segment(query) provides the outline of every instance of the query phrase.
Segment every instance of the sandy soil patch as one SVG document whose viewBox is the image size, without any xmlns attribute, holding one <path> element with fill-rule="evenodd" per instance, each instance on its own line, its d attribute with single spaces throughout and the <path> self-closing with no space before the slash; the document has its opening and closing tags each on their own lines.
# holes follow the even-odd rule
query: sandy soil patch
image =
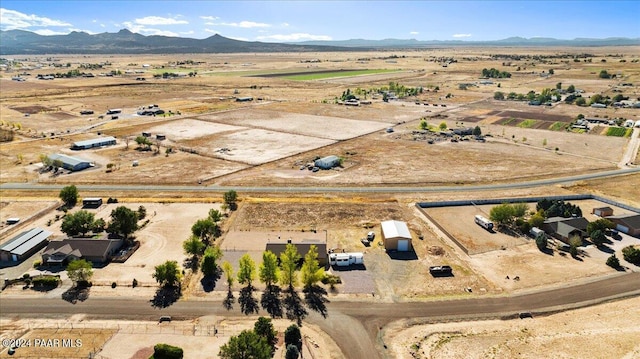
<svg viewBox="0 0 640 359">
<path fill-rule="evenodd" d="M 0 235 L 2 235 L 1 243 L 12 237 L 9 233 L 16 233 L 20 230 L 26 230 L 26 228 L 35 216 L 43 215 L 53 207 L 57 206 L 60 203 L 57 201 L 0 201 Z M 5 222 L 9 218 L 20 218 L 20 223 L 9 225 Z"/>
<path fill-rule="evenodd" d="M 218 122 L 230 123 L 243 126 L 252 127 L 256 127 L 289 133 L 329 139 L 334 140 L 343 140 L 385 128 L 392 124 L 382 122 L 359 120 L 351 120 L 347 118 L 343 118 L 327 116 L 320 116 L 297 113 L 285 113 L 278 111 L 258 110 L 254 110 L 248 111 L 231 111 L 213 115 L 201 116 L 200 118 Z"/>
<path fill-rule="evenodd" d="M 565 358 L 640 358 L 640 346 L 637 339 L 640 335 L 640 327 L 628 324 L 640 320 L 640 298 L 633 298 L 531 319 L 497 320 L 439 324 L 415 325 L 409 321 L 396 322 L 385 328 L 384 341 L 389 345 L 391 357 L 398 358 L 538 358 L 550 355 Z M 593 345 L 594 341 L 600 341 L 608 345 Z"/>
<path fill-rule="evenodd" d="M 27 331 L 25 334 L 19 337 L 20 347 L 16 349 L 15 354 L 9 355 L 4 345 L 0 354 L 0 358 L 9 358 L 13 357 L 24 358 L 84 358 L 96 353 L 105 343 L 111 339 L 117 330 L 96 328 L 76 329 L 72 329 L 72 325 L 66 325 L 62 324 L 60 328 L 39 328 Z M 8 328 L 3 328 L 0 334 L 3 338 L 8 337 L 15 338 L 17 337 L 10 334 L 11 327 L 15 328 L 16 324 L 11 322 Z"/>
<path fill-rule="evenodd" d="M 153 135 L 158 134 L 163 134 L 173 141 L 178 141 L 188 139 L 192 139 L 218 133 L 222 132 L 244 130 L 244 127 L 235 126 L 196 120 L 194 119 L 181 119 L 183 120 L 174 121 L 158 126 L 153 127 L 148 130 Z"/>
</svg>

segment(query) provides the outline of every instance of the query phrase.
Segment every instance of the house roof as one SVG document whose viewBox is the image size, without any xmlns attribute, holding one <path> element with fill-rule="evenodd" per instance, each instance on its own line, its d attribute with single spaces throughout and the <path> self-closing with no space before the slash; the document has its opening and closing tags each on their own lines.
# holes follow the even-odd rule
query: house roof
<svg viewBox="0 0 640 359">
<path fill-rule="evenodd" d="M 53 233 L 39 228 L 35 228 L 28 231 L 23 232 L 10 240 L 0 247 L 0 250 L 6 251 L 16 255 L 22 255 L 26 253 L 46 240 Z"/>
<path fill-rule="evenodd" d="M 89 161 L 80 158 L 69 156 L 62 154 L 52 154 L 47 157 L 53 161 L 58 160 L 62 161 L 63 163 L 74 167 L 82 163 L 89 163 Z"/>
<path fill-rule="evenodd" d="M 608 219 L 616 219 L 628 226 L 634 228 L 640 228 L 640 214 L 620 214 L 622 215 L 609 216 L 605 218 Z"/>
<path fill-rule="evenodd" d="M 381 223 L 382 230 L 384 238 L 392 238 L 399 237 L 404 238 L 411 239 L 411 235 L 408 228 L 407 224 L 405 222 L 393 220 L 388 220 Z"/>
<path fill-rule="evenodd" d="M 107 142 L 111 142 L 116 140 L 115 138 L 111 136 L 106 136 L 108 137 L 103 137 L 87 140 L 74 142 L 73 145 L 75 147 L 82 147 L 89 146 L 97 144 L 101 144 Z"/>
<path fill-rule="evenodd" d="M 563 236 L 568 238 L 576 230 L 583 232 L 585 232 L 589 222 L 583 217 L 572 217 L 568 218 L 560 217 L 552 217 L 547 219 L 544 223 L 548 226 L 556 233 Z"/>
<path fill-rule="evenodd" d="M 64 253 L 73 254 L 79 257 L 103 257 L 107 252 L 111 243 L 115 241 L 120 241 L 120 239 L 116 240 L 110 239 L 97 239 L 75 238 L 69 238 L 63 240 L 50 242 L 47 246 L 43 254 L 53 254 L 57 252 Z"/>
</svg>

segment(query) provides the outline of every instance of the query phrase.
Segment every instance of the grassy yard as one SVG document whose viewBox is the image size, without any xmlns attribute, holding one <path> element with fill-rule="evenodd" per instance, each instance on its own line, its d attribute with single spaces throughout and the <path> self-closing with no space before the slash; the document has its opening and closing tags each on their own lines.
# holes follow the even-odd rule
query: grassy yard
<svg viewBox="0 0 640 359">
<path fill-rule="evenodd" d="M 607 130 L 606 135 L 608 136 L 623 137 L 625 136 L 627 132 L 627 128 L 621 127 L 611 127 Z"/>
<path fill-rule="evenodd" d="M 538 122 L 538 121 L 531 119 L 527 119 L 525 120 L 519 124 L 517 126 L 521 128 L 531 128 L 535 126 Z"/>
<path fill-rule="evenodd" d="M 549 129 L 553 131 L 560 131 L 565 129 L 568 127 L 568 123 L 562 122 L 556 122 L 550 126 Z"/>
</svg>

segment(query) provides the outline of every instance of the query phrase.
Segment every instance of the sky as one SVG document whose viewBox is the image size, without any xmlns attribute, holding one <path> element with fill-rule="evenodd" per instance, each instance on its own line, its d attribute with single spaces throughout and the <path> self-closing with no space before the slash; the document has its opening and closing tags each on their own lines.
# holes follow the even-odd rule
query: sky
<svg viewBox="0 0 640 359">
<path fill-rule="evenodd" d="M 97 1 L 89 0 L 61 1 L 1 0 L 0 5 L 0 30 L 20 29 L 46 35 L 68 34 L 72 31 L 82 31 L 90 34 L 113 32 L 125 29 L 144 35 L 159 35 L 202 39 L 217 34 L 238 40 L 272 42 L 294 42 L 312 40 L 384 39 L 455 40 L 477 41 L 498 40 L 514 36 L 529 38 L 546 37 L 561 39 L 623 37 L 640 38 L 640 0 L 619 1 L 579 0 L 567 1 L 374 1 L 117 1 Z"/>
</svg>

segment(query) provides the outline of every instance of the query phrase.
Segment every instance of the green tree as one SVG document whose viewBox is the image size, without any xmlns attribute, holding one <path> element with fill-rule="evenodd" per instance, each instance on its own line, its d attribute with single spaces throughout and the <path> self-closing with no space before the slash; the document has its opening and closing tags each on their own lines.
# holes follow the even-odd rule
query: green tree
<svg viewBox="0 0 640 359">
<path fill-rule="evenodd" d="M 569 85 L 567 88 L 567 92 L 570 93 L 574 93 L 575 91 L 575 87 L 572 83 L 572 85 Z"/>
<path fill-rule="evenodd" d="M 597 229 L 593 231 L 592 231 L 590 235 L 590 238 L 595 245 L 599 247 L 600 246 L 601 246 L 605 243 L 606 239 L 605 235 L 601 230 Z"/>
<path fill-rule="evenodd" d="M 601 70 L 599 74 L 599 78 L 606 79 L 608 79 L 612 77 L 607 71 L 608 70 Z"/>
<path fill-rule="evenodd" d="M 510 225 L 513 221 L 515 216 L 515 212 L 513 206 L 507 203 L 495 206 L 490 210 L 490 219 L 500 226 L 506 226 Z"/>
<path fill-rule="evenodd" d="M 223 215 L 219 210 L 215 209 L 211 209 L 208 215 L 211 220 L 215 223 L 217 223 L 221 221 L 223 217 Z"/>
<path fill-rule="evenodd" d="M 568 241 L 569 242 L 570 250 L 570 254 L 575 258 L 578 254 L 578 247 L 582 245 L 582 238 L 579 236 L 575 235 L 575 236 L 570 237 Z"/>
<path fill-rule="evenodd" d="M 215 238 L 219 233 L 219 227 L 213 220 L 209 218 L 199 219 L 193 224 L 191 229 L 193 234 L 201 239 L 204 243 L 209 243 L 210 239 Z"/>
<path fill-rule="evenodd" d="M 225 275 L 229 291 L 231 291 L 231 289 L 234 283 L 235 279 L 233 268 L 233 267 L 230 262 L 226 261 L 222 263 L 222 269 Z"/>
<path fill-rule="evenodd" d="M 147 137 L 143 136 L 138 136 L 135 138 L 135 142 L 140 146 L 146 146 L 144 147 L 148 150 L 150 150 L 152 143 Z"/>
<path fill-rule="evenodd" d="M 249 254 L 245 254 L 240 258 L 239 263 L 239 269 L 237 275 L 237 279 L 240 284 L 247 284 L 249 287 L 256 276 L 256 267 L 255 263 Z"/>
<path fill-rule="evenodd" d="M 155 270 L 152 276 L 157 282 L 160 286 L 165 287 L 179 287 L 182 276 L 177 261 L 167 261 L 162 264 L 155 266 Z"/>
<path fill-rule="evenodd" d="M 71 186 L 67 186 L 63 187 L 59 194 L 59 197 L 64 203 L 67 208 L 71 208 L 75 206 L 77 204 L 78 198 L 79 196 L 77 187 L 74 185 L 69 185 Z"/>
<path fill-rule="evenodd" d="M 496 91 L 494 94 L 493 98 L 496 100 L 500 100 L 501 101 L 505 99 L 505 95 L 504 93 L 500 91 Z"/>
<path fill-rule="evenodd" d="M 575 104 L 578 106 L 584 106 L 586 105 L 586 101 L 583 97 L 579 97 L 575 100 Z"/>
<path fill-rule="evenodd" d="M 111 221 L 109 224 L 107 231 L 110 233 L 118 235 L 123 237 L 127 239 L 129 235 L 136 231 L 138 228 L 137 220 L 138 222 L 138 213 L 124 206 L 120 206 L 111 211 Z"/>
<path fill-rule="evenodd" d="M 586 231 L 590 237 L 593 231 L 600 230 L 601 232 L 605 232 L 609 229 L 611 229 L 615 228 L 615 224 L 611 221 L 605 218 L 600 218 L 595 221 L 591 222 L 589 222 L 587 226 Z"/>
<path fill-rule="evenodd" d="M 614 253 L 607 259 L 606 264 L 607 265 L 615 269 L 621 268 L 620 267 L 620 262 L 619 260 Z"/>
<path fill-rule="evenodd" d="M 106 227 L 106 223 L 103 218 L 99 218 L 94 221 L 92 226 L 91 231 L 95 233 L 99 233 L 104 231 Z"/>
<path fill-rule="evenodd" d="M 420 122 L 420 129 L 423 130 L 427 130 L 428 128 L 428 124 L 426 120 L 424 119 L 423 118 Z"/>
<path fill-rule="evenodd" d="M 512 205 L 513 209 L 513 215 L 518 218 L 520 218 L 524 217 L 527 212 L 528 212 L 529 208 L 527 204 L 522 202 L 520 202 Z"/>
<path fill-rule="evenodd" d="M 140 220 L 144 219 L 146 216 L 146 208 L 144 206 L 140 205 L 137 212 L 138 218 Z"/>
<path fill-rule="evenodd" d="M 259 317 L 257 321 L 254 324 L 254 332 L 258 335 L 264 338 L 271 348 L 271 353 L 273 354 L 275 350 L 275 346 L 278 340 L 276 331 L 274 327 L 270 318 L 264 317 Z"/>
<path fill-rule="evenodd" d="M 272 252 L 267 250 L 263 252 L 263 260 L 259 267 L 259 280 L 263 283 L 268 287 L 278 282 L 279 274 L 279 270 L 277 260 L 277 256 Z"/>
<path fill-rule="evenodd" d="M 299 357 L 299 351 L 296 345 L 288 345 L 286 346 L 285 359 L 298 359 Z"/>
<path fill-rule="evenodd" d="M 205 277 L 214 277 L 218 271 L 218 267 L 217 264 L 218 260 L 222 257 L 222 253 L 218 246 L 214 246 L 212 247 L 208 247 L 205 251 L 202 259 L 201 268 L 202 272 Z"/>
<path fill-rule="evenodd" d="M 237 208 L 237 192 L 234 190 L 229 190 L 223 194 L 224 203 L 228 206 L 229 209 L 233 211 Z"/>
<path fill-rule="evenodd" d="M 296 286 L 298 280 L 296 270 L 301 257 L 296 248 L 293 244 L 287 244 L 284 252 L 280 256 L 280 264 L 281 274 L 280 279 L 282 284 L 287 286 L 291 289 Z"/>
<path fill-rule="evenodd" d="M 544 219 L 545 221 L 543 214 L 541 212 L 537 212 L 529 218 L 529 224 L 533 227 L 541 228 L 544 223 Z"/>
<path fill-rule="evenodd" d="M 70 262 L 67 266 L 67 273 L 69 278 L 76 284 L 83 282 L 89 282 L 93 274 L 92 263 L 84 259 L 79 259 Z"/>
<path fill-rule="evenodd" d="M 542 251 L 546 250 L 548 243 L 547 238 L 545 233 L 540 233 L 535 237 L 536 245 L 540 251 Z"/>
<path fill-rule="evenodd" d="M 303 264 L 301 268 L 301 272 L 302 282 L 305 288 L 309 288 L 322 280 L 324 276 L 324 270 L 320 268 L 319 263 L 317 259 L 318 255 L 317 248 L 315 245 L 311 245 L 305 257 Z"/>
<path fill-rule="evenodd" d="M 198 256 L 204 253 L 205 245 L 197 236 L 193 235 L 183 242 L 183 249 L 185 253 L 192 256 L 192 261 L 196 262 Z"/>
<path fill-rule="evenodd" d="M 475 126 L 472 133 L 475 136 L 481 136 L 482 132 L 481 128 L 479 127 L 481 126 Z"/>
<path fill-rule="evenodd" d="M 81 210 L 74 213 L 67 214 L 64 218 L 62 222 L 61 227 L 62 232 L 70 236 L 75 236 L 79 234 L 84 235 L 90 231 L 94 228 L 95 217 L 94 214 L 89 212 L 85 210 Z"/>
<path fill-rule="evenodd" d="M 226 344 L 222 345 L 218 354 L 221 359 L 271 359 L 271 348 L 264 337 L 260 336 L 253 331 L 244 330 L 237 336 L 232 336 Z"/>
<path fill-rule="evenodd" d="M 439 126 L 439 128 L 442 132 L 443 131 L 447 129 L 447 123 L 444 121 L 442 121 Z"/>
<path fill-rule="evenodd" d="M 627 262 L 640 266 L 640 249 L 636 248 L 635 247 L 630 245 L 630 246 L 625 247 L 622 249 L 623 257 Z"/>
<path fill-rule="evenodd" d="M 558 90 L 562 89 L 562 83 L 560 82 L 559 81 L 556 85 L 556 89 Z"/>
<path fill-rule="evenodd" d="M 179 347 L 167 344 L 159 343 L 154 346 L 154 353 L 151 358 L 158 359 L 182 359 L 184 354 L 183 353 L 183 349 Z"/>
<path fill-rule="evenodd" d="M 288 327 L 287 328 L 284 333 L 284 338 L 285 346 L 292 345 L 296 346 L 299 350 L 301 350 L 302 342 L 302 338 L 301 334 L 300 329 L 296 324 L 293 324 Z"/>
<path fill-rule="evenodd" d="M 554 75 L 555 72 L 554 69 L 549 69 L 548 73 L 551 75 Z"/>
</svg>

